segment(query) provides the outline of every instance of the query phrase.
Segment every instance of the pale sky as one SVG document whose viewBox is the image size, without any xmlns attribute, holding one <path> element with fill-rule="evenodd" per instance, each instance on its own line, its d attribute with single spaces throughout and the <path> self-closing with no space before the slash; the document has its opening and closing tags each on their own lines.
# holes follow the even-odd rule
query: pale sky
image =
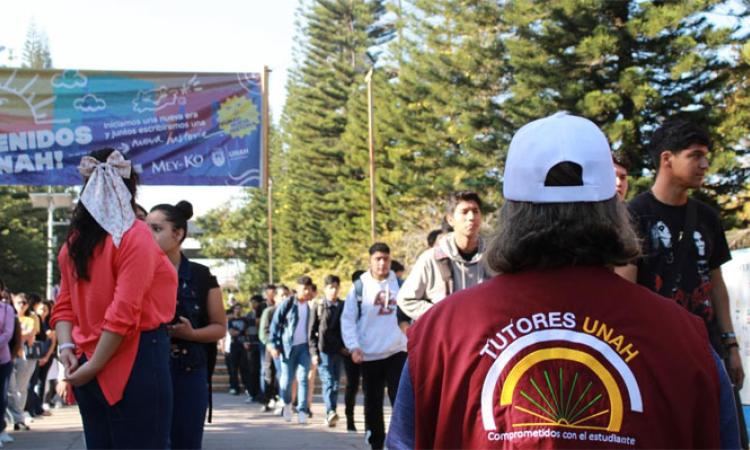
<svg viewBox="0 0 750 450">
<path fill-rule="evenodd" d="M 291 65 L 296 0 L 201 0 L 5 0 L 0 8 L 0 47 L 6 47 L 0 54 L 0 65 L 8 65 L 9 49 L 15 59 L 12 65 L 18 65 L 29 24 L 34 20 L 38 30 L 47 33 L 54 67 L 64 69 L 144 71 L 261 72 L 266 64 L 272 71 L 269 84 L 270 106 L 275 119 L 279 117 L 285 98 L 286 73 Z M 185 199 L 192 202 L 198 216 L 240 194 L 240 187 L 172 187 L 142 186 L 137 200 L 147 208 L 159 203 L 173 203 Z"/>
</svg>

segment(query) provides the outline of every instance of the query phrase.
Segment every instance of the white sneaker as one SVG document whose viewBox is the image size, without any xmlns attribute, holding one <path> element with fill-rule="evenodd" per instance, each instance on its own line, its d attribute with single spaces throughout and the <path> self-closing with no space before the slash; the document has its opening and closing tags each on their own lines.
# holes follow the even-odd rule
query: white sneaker
<svg viewBox="0 0 750 450">
<path fill-rule="evenodd" d="M 298 416 L 298 423 L 301 424 L 307 424 L 308 419 L 307 417 L 307 413 L 303 411 L 299 411 Z"/>
<path fill-rule="evenodd" d="M 338 417 L 337 413 L 333 411 L 329 411 L 326 416 L 325 420 L 327 425 L 330 427 L 335 427 L 339 417 Z"/>
<path fill-rule="evenodd" d="M 0 432 L 0 444 L 5 443 L 9 443 L 14 442 L 14 438 L 6 432 L 4 430 L 1 434 Z"/>
<path fill-rule="evenodd" d="M 291 405 L 284 405 L 282 408 L 282 415 L 285 421 L 287 422 L 291 422 L 292 418 L 291 407 Z"/>
</svg>

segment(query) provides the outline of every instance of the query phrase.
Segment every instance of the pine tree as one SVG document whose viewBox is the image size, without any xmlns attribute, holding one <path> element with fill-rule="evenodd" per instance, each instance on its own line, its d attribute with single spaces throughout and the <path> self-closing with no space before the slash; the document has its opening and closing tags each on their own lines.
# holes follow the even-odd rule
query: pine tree
<svg viewBox="0 0 750 450">
<path fill-rule="evenodd" d="M 27 32 L 22 55 L 22 67 L 34 69 L 48 69 L 52 68 L 52 61 L 49 46 L 48 38 L 45 32 L 37 29 L 36 23 L 32 21 L 29 25 Z"/>
<path fill-rule="evenodd" d="M 748 32 L 740 32 L 739 23 L 727 29 L 710 20 L 711 14 L 722 8 L 724 2 L 719 0 L 702 0 L 678 2 L 651 1 L 557 0 L 546 2 L 516 0 L 508 3 L 504 17 L 512 32 L 506 41 L 512 78 L 512 89 L 504 106 L 510 114 L 513 127 L 517 128 L 531 120 L 562 110 L 587 117 L 603 127 L 614 149 L 631 161 L 634 177 L 651 168 L 645 148 L 652 130 L 667 118 L 683 116 L 707 126 L 716 138 L 715 154 L 718 160 L 731 163 L 725 152 L 733 145 L 715 130 L 724 117 L 730 76 L 736 63 L 723 56 L 724 49 L 744 40 Z M 717 177 L 707 186 L 713 195 L 736 191 L 740 186 L 736 183 L 726 183 L 727 178 Z M 725 174 L 731 164 L 714 164 L 713 169 Z M 648 182 L 639 182 L 637 186 L 646 186 Z"/>
<path fill-rule="evenodd" d="M 405 6 L 406 42 L 399 42 L 399 54 L 403 53 L 405 63 L 399 67 L 395 102 L 399 111 L 390 122 L 396 141 L 393 149 L 403 170 L 398 180 L 409 188 L 404 201 L 420 204 L 427 198 L 441 198 L 451 191 L 469 189 L 477 191 L 486 198 L 497 197 L 498 176 L 495 168 L 500 160 L 502 144 L 508 140 L 509 128 L 499 103 L 507 86 L 508 77 L 504 68 L 505 51 L 503 39 L 502 5 L 498 2 L 447 0 L 414 0 Z"/>
<path fill-rule="evenodd" d="M 282 120 L 284 131 L 284 156 L 287 162 L 285 174 L 281 182 L 278 210 L 279 262 L 283 271 L 295 263 L 320 266 L 334 266 L 339 260 L 339 250 L 332 245 L 333 237 L 338 231 L 334 225 L 337 217 L 343 213 L 341 196 L 344 191 L 345 153 L 349 150 L 339 146 L 339 140 L 346 128 L 348 119 L 347 106 L 353 87 L 362 83 L 362 79 L 376 57 L 375 49 L 392 37 L 392 28 L 381 21 L 386 10 L 381 0 L 317 0 L 302 9 L 304 21 L 298 32 L 300 62 L 291 74 L 288 89 L 288 99 Z"/>
<path fill-rule="evenodd" d="M 725 213 L 730 213 L 733 220 L 732 226 L 740 227 L 750 225 L 750 41 L 741 47 L 736 45 L 739 63 L 733 72 L 728 82 L 729 93 L 724 111 L 724 120 L 718 128 L 718 135 L 723 136 L 726 142 L 731 143 L 730 151 L 726 153 L 722 166 L 732 165 L 731 175 L 727 177 L 730 183 L 741 188 L 739 192 L 730 192 L 721 199 Z"/>
</svg>

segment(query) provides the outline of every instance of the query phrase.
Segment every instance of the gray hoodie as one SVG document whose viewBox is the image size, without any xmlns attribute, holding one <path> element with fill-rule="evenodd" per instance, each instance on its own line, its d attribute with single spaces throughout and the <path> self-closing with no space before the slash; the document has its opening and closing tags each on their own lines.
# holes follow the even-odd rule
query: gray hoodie
<svg viewBox="0 0 750 450">
<path fill-rule="evenodd" d="M 413 319 L 417 319 L 436 303 L 440 301 L 452 292 L 446 292 L 447 287 L 441 275 L 438 260 L 449 258 L 453 276 L 453 292 L 458 291 L 478 284 L 492 277 L 492 274 L 483 262 L 485 249 L 485 245 L 480 236 L 478 247 L 478 251 L 470 261 L 465 261 L 458 252 L 453 232 L 440 239 L 438 245 L 425 251 L 420 255 L 400 289 L 397 297 L 398 305 L 404 313 Z"/>
</svg>

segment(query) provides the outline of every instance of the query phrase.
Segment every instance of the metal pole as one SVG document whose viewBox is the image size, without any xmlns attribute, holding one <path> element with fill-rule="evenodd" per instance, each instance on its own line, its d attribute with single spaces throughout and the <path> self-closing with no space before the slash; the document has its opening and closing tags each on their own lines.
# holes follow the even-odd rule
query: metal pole
<svg viewBox="0 0 750 450">
<path fill-rule="evenodd" d="M 270 134 L 270 124 L 268 98 L 269 100 L 269 79 L 270 69 L 265 65 L 262 80 L 262 93 L 263 97 L 262 104 L 262 112 L 263 118 L 262 131 L 263 153 L 263 187 L 267 192 L 267 211 L 268 233 L 268 282 L 273 284 L 273 234 L 272 213 L 273 209 L 272 194 L 272 181 L 270 177 L 270 150 L 269 140 Z"/>
<path fill-rule="evenodd" d="M 371 233 L 371 242 L 375 243 L 376 237 L 376 207 L 375 184 L 375 156 L 374 152 L 375 144 L 374 131 L 373 102 L 372 83 L 373 69 L 371 68 L 368 72 L 365 79 L 367 83 L 368 107 L 368 124 L 369 146 L 370 197 Z"/>
<path fill-rule="evenodd" d="M 274 283 L 273 282 L 273 237 L 272 214 L 272 181 L 273 180 L 269 179 L 268 184 L 268 212 L 267 210 L 268 218 L 268 279 L 270 284 Z"/>
<path fill-rule="evenodd" d="M 269 97 L 268 88 L 268 83 L 270 70 L 268 66 L 264 66 L 261 85 L 262 93 L 262 104 L 261 106 L 262 122 L 261 136 L 262 140 L 262 189 L 267 189 L 269 177 L 269 160 L 270 156 L 268 151 L 269 149 L 269 108 L 268 101 Z"/>
<path fill-rule="evenodd" d="M 51 191 L 51 186 L 48 190 L 47 199 L 48 204 L 47 231 L 47 266 L 46 289 L 46 300 L 52 300 L 53 291 L 53 265 L 54 261 L 53 248 L 53 226 L 54 212 L 55 208 Z"/>
</svg>

